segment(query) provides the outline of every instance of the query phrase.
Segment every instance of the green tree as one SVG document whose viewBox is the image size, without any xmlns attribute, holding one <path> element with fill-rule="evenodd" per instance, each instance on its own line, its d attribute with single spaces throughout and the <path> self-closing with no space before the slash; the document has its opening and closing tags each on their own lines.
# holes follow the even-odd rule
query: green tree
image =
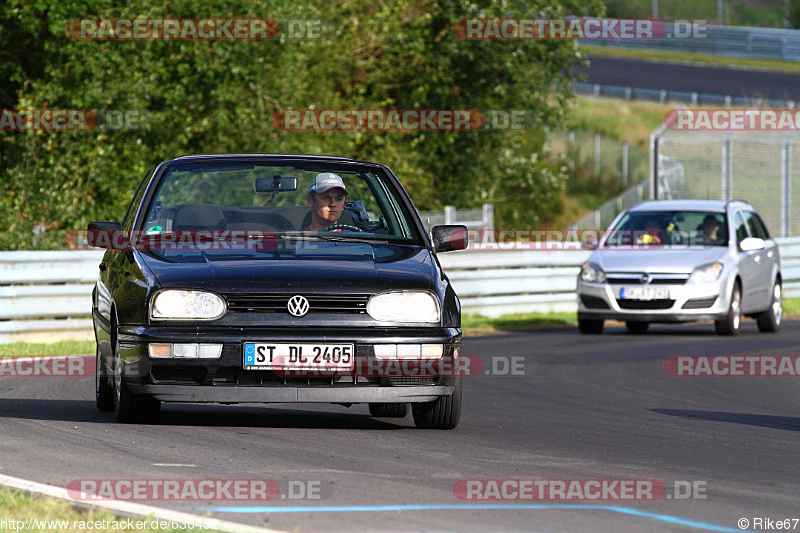
<svg viewBox="0 0 800 533">
<path fill-rule="evenodd" d="M 575 0 L 496 1 L 482 7 L 466 0 L 402 0 L 392 3 L 352 0 L 297 5 L 290 0 L 245 2 L 222 0 L 207 4 L 178 0 L 167 3 L 145 0 L 134 7 L 118 7 L 105 0 L 74 1 L 10 0 L 0 7 L 0 95 L 7 109 L 115 109 L 136 111 L 142 115 L 142 129 L 118 131 L 0 132 L 0 250 L 61 247 L 65 230 L 84 228 L 90 220 L 120 220 L 146 169 L 161 160 L 192 152 L 268 152 L 336 154 L 386 163 L 399 175 L 420 209 L 438 208 L 445 204 L 469 207 L 495 202 L 500 226 L 535 225 L 556 209 L 566 180 L 565 170 L 549 161 L 543 152 L 541 129 L 560 127 L 570 95 L 571 65 L 580 60 L 577 44 L 570 41 L 467 41 L 456 38 L 453 23 L 464 17 L 552 17 L 602 13 L 600 2 Z M 535 131 L 428 132 L 289 132 L 276 129 L 269 118 L 278 110 L 311 108 L 353 109 L 390 108 L 527 110 Z M 326 28 L 319 39 L 289 39 L 283 34 L 271 41 L 100 41 L 72 39 L 67 30 L 70 19 L 89 17 L 150 18 L 236 18 L 319 19 Z M 36 240 L 34 226 L 46 227 L 47 232 Z"/>
</svg>

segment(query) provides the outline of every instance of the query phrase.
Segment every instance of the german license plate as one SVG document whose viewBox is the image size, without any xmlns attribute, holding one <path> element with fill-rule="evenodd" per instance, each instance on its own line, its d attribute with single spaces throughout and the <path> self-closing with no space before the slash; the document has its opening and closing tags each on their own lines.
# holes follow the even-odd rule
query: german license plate
<svg viewBox="0 0 800 533">
<path fill-rule="evenodd" d="M 669 299 L 669 289 L 663 287 L 659 288 L 653 287 L 622 287 L 620 290 L 620 299 L 642 300 L 646 300 Z"/>
<path fill-rule="evenodd" d="M 243 366 L 245 370 L 280 369 L 314 370 L 318 369 L 331 370 L 352 370 L 354 366 L 354 344 L 316 344 L 294 343 L 260 343 L 250 342 L 244 344 L 244 359 Z"/>
</svg>

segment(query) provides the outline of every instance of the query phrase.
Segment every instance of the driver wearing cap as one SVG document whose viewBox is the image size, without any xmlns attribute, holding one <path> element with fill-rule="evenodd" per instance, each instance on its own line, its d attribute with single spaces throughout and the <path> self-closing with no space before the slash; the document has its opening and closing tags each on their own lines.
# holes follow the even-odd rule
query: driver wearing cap
<svg viewBox="0 0 800 533">
<path fill-rule="evenodd" d="M 308 204 L 311 209 L 312 217 L 310 226 L 304 229 L 308 231 L 317 231 L 327 226 L 337 223 L 343 211 L 347 193 L 345 185 L 341 177 L 334 173 L 326 172 L 317 175 L 311 183 L 307 197 Z M 339 229 L 333 231 L 343 231 Z"/>
</svg>

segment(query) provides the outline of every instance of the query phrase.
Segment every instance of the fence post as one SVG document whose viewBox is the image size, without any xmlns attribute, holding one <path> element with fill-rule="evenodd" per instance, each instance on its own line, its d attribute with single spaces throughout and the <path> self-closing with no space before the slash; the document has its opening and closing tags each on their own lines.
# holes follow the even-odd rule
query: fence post
<svg viewBox="0 0 800 533">
<path fill-rule="evenodd" d="M 574 150 L 575 136 L 574 131 L 569 131 L 568 136 L 568 166 L 570 171 L 574 171 Z"/>
<path fill-rule="evenodd" d="M 493 204 L 484 203 L 482 207 L 482 221 L 484 229 L 492 230 L 494 229 L 493 214 Z"/>
<path fill-rule="evenodd" d="M 601 213 L 599 209 L 594 210 L 594 226 L 596 226 L 592 229 L 602 229 L 601 226 Z"/>
<path fill-rule="evenodd" d="M 781 205 L 781 237 L 788 237 L 791 233 L 791 196 L 792 192 L 791 183 L 791 145 L 788 138 L 784 138 L 782 145 L 781 164 L 781 196 L 782 200 Z"/>
<path fill-rule="evenodd" d="M 727 201 L 731 199 L 732 191 L 731 192 L 732 180 L 732 170 L 731 166 L 732 158 L 732 142 L 730 137 L 726 137 L 723 143 L 722 151 L 721 174 L 721 184 L 722 200 Z"/>
<path fill-rule="evenodd" d="M 594 134 L 594 172 L 597 177 L 600 173 L 600 134 Z"/>
<path fill-rule="evenodd" d="M 456 206 L 447 205 L 444 210 L 445 220 L 445 225 L 455 224 L 456 218 Z"/>
<path fill-rule="evenodd" d="M 622 176 L 623 184 L 627 186 L 628 182 L 629 175 L 629 144 L 627 140 L 623 142 L 622 149 Z"/>
</svg>

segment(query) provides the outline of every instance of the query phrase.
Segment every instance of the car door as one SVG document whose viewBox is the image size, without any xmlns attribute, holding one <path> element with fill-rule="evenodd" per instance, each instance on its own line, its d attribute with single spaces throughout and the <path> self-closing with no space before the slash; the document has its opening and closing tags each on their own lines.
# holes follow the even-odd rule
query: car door
<svg viewBox="0 0 800 533">
<path fill-rule="evenodd" d="M 755 309 L 762 310 L 766 308 L 768 303 L 768 293 L 771 283 L 771 269 L 772 265 L 767 256 L 766 242 L 760 229 L 753 216 L 753 212 L 745 209 L 742 214 L 751 237 L 760 238 L 765 241 L 765 248 L 751 252 L 755 263 L 754 280 L 752 290 L 753 305 Z"/>
<path fill-rule="evenodd" d="M 765 241 L 765 247 L 760 256 L 761 258 L 759 265 L 760 279 L 759 281 L 763 283 L 764 290 L 762 304 L 764 308 L 770 306 L 773 283 L 773 274 L 779 266 L 780 257 L 778 244 L 772 239 L 766 224 L 758 213 L 754 211 L 750 213 L 757 235 Z"/>
<path fill-rule="evenodd" d="M 759 304 L 756 290 L 758 286 L 759 264 L 755 259 L 761 251 L 742 251 L 740 245 L 744 239 L 756 235 L 750 235 L 748 226 L 745 221 L 744 211 L 737 211 L 734 216 L 734 222 L 735 236 L 738 254 L 738 268 L 742 286 L 742 312 L 748 313 L 758 308 Z"/>
</svg>

